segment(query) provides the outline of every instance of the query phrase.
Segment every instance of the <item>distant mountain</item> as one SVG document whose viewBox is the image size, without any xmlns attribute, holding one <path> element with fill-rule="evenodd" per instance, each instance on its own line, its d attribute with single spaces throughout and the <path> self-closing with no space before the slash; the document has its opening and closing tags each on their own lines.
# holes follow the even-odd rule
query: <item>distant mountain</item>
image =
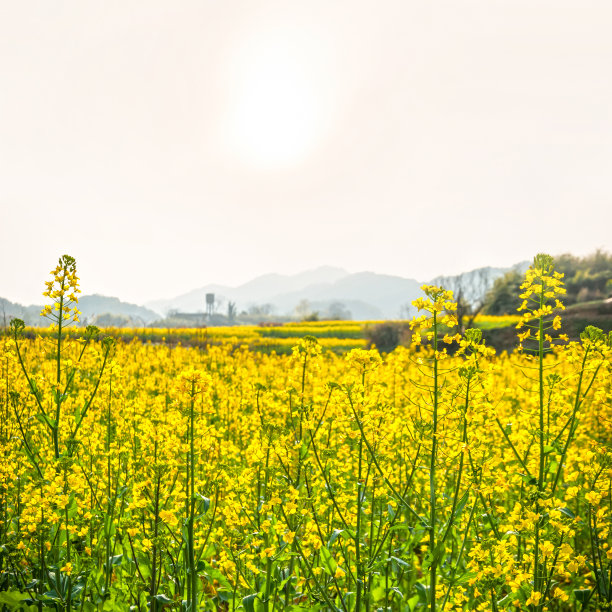
<svg viewBox="0 0 612 612">
<path fill-rule="evenodd" d="M 383 318 L 395 319 L 399 318 L 403 308 L 416 298 L 421 295 L 420 284 L 416 280 L 367 272 L 346 275 L 332 283 L 313 285 L 305 287 L 299 291 L 287 292 L 274 296 L 269 300 L 275 307 L 279 313 L 291 312 L 299 302 L 305 299 L 313 303 L 313 308 L 317 310 L 325 310 L 325 308 L 314 308 L 314 304 L 327 305 L 336 302 L 344 303 L 355 319 L 379 319 Z"/>
<path fill-rule="evenodd" d="M 12 302 L 4 298 L 0 298 L 0 325 L 5 326 L 9 323 L 12 318 L 18 318 L 23 320 L 28 325 L 39 325 L 42 320 L 40 316 L 42 306 L 33 305 L 27 306 Z"/>
<path fill-rule="evenodd" d="M 146 325 L 159 318 L 157 313 L 145 307 L 121 301 L 115 297 L 109 297 L 96 294 L 92 295 L 86 295 L 79 298 L 78 307 L 81 312 L 81 320 L 86 318 L 95 322 L 95 318 L 104 315 L 119 315 L 128 318 L 135 324 Z"/>
<path fill-rule="evenodd" d="M 373 319 L 382 318 L 398 318 L 403 307 L 421 294 L 417 280 L 368 272 L 350 274 L 342 269 L 331 267 L 323 267 L 293 275 L 266 274 L 237 287 L 208 285 L 168 300 L 159 300 L 146 303 L 149 308 L 164 315 L 173 310 L 184 312 L 201 312 L 205 310 L 206 293 L 214 293 L 221 309 L 230 301 L 235 302 L 239 312 L 253 306 L 268 304 L 277 315 L 290 315 L 301 301 L 308 300 L 313 310 L 326 311 L 335 303 L 342 302 L 355 318 Z"/>
<path fill-rule="evenodd" d="M 422 295 L 420 288 L 423 283 L 413 279 L 370 272 L 349 273 L 339 268 L 321 267 L 294 275 L 266 274 L 237 287 L 218 285 L 207 285 L 171 299 L 153 301 L 146 304 L 150 309 L 164 315 L 173 310 L 181 312 L 205 312 L 206 293 L 214 293 L 219 312 L 224 312 L 229 301 L 236 303 L 238 312 L 257 306 L 267 305 L 267 309 L 280 316 L 292 315 L 297 305 L 307 299 L 312 311 L 325 313 L 339 303 L 343 304 L 355 319 L 395 319 L 413 314 L 412 301 Z M 439 277 L 432 280 L 428 284 L 440 284 L 457 292 L 458 287 L 462 288 L 465 297 L 470 303 L 482 299 L 495 280 L 514 267 L 522 272 L 529 266 L 528 262 L 522 262 L 510 268 L 484 267 L 455 276 Z"/>
<path fill-rule="evenodd" d="M 225 305 L 229 300 L 236 303 L 239 311 L 258 304 L 268 303 L 278 310 L 278 306 L 275 301 L 274 297 L 289 292 L 299 293 L 308 287 L 329 284 L 347 276 L 347 272 L 339 268 L 326 266 L 293 275 L 269 274 L 260 276 L 237 287 L 232 287 L 220 285 L 207 285 L 171 299 L 156 300 L 146 303 L 147 307 L 163 315 L 172 310 L 177 310 L 181 312 L 204 312 L 206 308 L 206 293 L 214 293 L 217 301 L 222 300 Z M 303 298 L 298 298 L 295 304 L 290 304 L 290 310 Z"/>
<path fill-rule="evenodd" d="M 204 312 L 206 308 L 206 293 L 215 293 L 216 312 L 226 313 L 228 301 L 234 302 L 238 313 L 258 307 L 279 316 L 293 316 L 297 306 L 305 307 L 324 316 L 333 312 L 350 312 L 351 318 L 364 320 L 403 318 L 415 314 L 410 302 L 423 295 L 420 289 L 422 283 L 414 279 L 371 272 L 350 273 L 340 268 L 326 266 L 292 275 L 268 274 L 260 276 L 237 287 L 209 284 L 173 298 L 152 301 L 143 306 L 122 302 L 118 298 L 95 295 L 82 296 L 79 301 L 83 321 L 98 323 L 102 325 L 146 325 L 173 311 L 184 313 Z M 442 285 L 457 292 L 460 287 L 465 298 L 473 303 L 482 298 L 495 280 L 513 268 L 523 272 L 528 268 L 528 262 L 522 262 L 510 268 L 481 268 L 453 276 L 437 277 L 427 283 Z M 19 317 L 31 325 L 39 325 L 45 322 L 38 317 L 42 307 L 36 305 L 25 307 L 0 298 L 0 325 L 3 318 Z"/>
<path fill-rule="evenodd" d="M 137 305 L 120 301 L 118 298 L 98 295 L 85 295 L 79 298 L 78 308 L 81 313 L 80 319 L 84 323 L 96 323 L 99 319 L 101 324 L 144 326 L 159 318 L 157 313 L 144 307 Z M 36 326 L 49 324 L 47 320 L 39 316 L 43 306 L 35 305 L 25 306 L 0 298 L 0 325 L 8 324 L 10 318 L 21 318 L 28 325 Z"/>
</svg>

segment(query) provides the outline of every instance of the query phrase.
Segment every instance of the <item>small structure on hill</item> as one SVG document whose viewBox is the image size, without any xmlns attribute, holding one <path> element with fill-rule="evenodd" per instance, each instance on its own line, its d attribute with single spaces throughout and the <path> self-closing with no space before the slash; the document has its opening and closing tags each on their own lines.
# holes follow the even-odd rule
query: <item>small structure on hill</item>
<svg viewBox="0 0 612 612">
<path fill-rule="evenodd" d="M 207 293 L 206 296 L 206 313 L 208 318 L 212 317 L 213 313 L 214 313 L 215 301 L 215 294 L 213 293 Z"/>
</svg>

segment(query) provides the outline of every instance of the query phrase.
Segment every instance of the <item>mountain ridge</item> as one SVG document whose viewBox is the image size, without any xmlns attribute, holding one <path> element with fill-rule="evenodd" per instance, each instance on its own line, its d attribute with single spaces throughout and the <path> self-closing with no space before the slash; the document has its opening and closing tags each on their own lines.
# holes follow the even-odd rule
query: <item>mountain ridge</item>
<svg viewBox="0 0 612 612">
<path fill-rule="evenodd" d="M 82 320 L 88 319 L 94 322 L 103 315 L 115 316 L 134 325 L 147 325 L 173 312 L 194 313 L 206 311 L 206 293 L 214 293 L 216 300 L 215 312 L 223 312 L 231 301 L 239 312 L 264 307 L 267 312 L 280 316 L 292 316 L 299 304 L 307 303 L 312 310 L 321 312 L 332 311 L 333 307 L 344 306 L 354 319 L 398 319 L 414 314 L 410 302 L 423 295 L 420 288 L 423 283 L 412 278 L 366 271 L 350 273 L 341 268 L 332 266 L 321 266 L 294 274 L 266 273 L 235 287 L 218 284 L 208 284 L 171 298 L 158 299 L 139 304 L 124 302 L 117 297 L 94 294 L 81 296 L 78 309 L 82 312 Z M 483 267 L 453 276 L 437 277 L 428 284 L 444 281 L 449 288 L 456 282 L 480 275 L 487 275 L 486 288 L 490 287 L 495 279 L 512 269 L 522 270 L 528 265 L 526 261 L 506 268 Z M 41 306 L 34 305 L 23 306 L 0 297 L 0 317 L 15 316 L 22 318 L 31 324 L 36 324 Z M 108 318 L 99 321 L 113 320 Z"/>
</svg>

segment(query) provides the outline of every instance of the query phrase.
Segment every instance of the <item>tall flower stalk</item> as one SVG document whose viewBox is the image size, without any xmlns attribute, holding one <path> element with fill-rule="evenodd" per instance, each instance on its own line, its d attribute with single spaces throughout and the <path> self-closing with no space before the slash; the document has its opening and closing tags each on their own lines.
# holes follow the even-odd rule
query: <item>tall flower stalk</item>
<svg viewBox="0 0 612 612">
<path fill-rule="evenodd" d="M 427 298 L 419 298 L 412 303 L 420 311 L 426 312 L 409 323 L 413 333 L 412 347 L 420 346 L 424 339 L 429 345 L 424 358 L 419 358 L 417 364 L 421 367 L 427 367 L 431 373 L 431 384 L 427 391 L 429 398 L 425 403 L 431 414 L 431 437 L 429 457 L 429 513 L 427 530 L 429 535 L 428 561 L 429 565 L 429 607 L 432 612 L 436 611 L 437 593 L 438 569 L 444 541 L 439 535 L 438 499 L 440 495 L 437 470 L 439 461 L 438 454 L 440 431 L 440 417 L 442 388 L 441 371 L 441 362 L 448 356 L 446 347 L 441 348 L 442 343 L 450 343 L 459 339 L 459 335 L 451 336 L 444 332 L 457 326 L 456 311 L 457 305 L 453 300 L 453 292 L 445 290 L 441 287 L 425 285 L 422 289 Z M 449 519 L 449 528 L 453 517 L 452 515 Z M 447 488 L 445 482 L 441 489 Z"/>
</svg>

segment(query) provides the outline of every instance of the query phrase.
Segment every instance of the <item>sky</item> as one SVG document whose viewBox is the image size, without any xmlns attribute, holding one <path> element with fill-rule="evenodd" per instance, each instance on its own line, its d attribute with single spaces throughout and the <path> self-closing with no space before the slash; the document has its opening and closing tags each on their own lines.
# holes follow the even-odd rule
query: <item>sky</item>
<svg viewBox="0 0 612 612">
<path fill-rule="evenodd" d="M 288 274 L 327 265 L 426 280 L 487 265 L 509 266 L 541 252 L 585 254 L 612 246 L 612 6 L 608 0 L 384 0 L 266 0 L 20 1 L 0 0 L 0 296 L 26 304 L 41 303 L 44 284 L 61 253 L 75 256 L 83 293 L 98 293 L 137 303 L 172 297 L 211 282 L 235 286 L 270 271 Z"/>
</svg>

